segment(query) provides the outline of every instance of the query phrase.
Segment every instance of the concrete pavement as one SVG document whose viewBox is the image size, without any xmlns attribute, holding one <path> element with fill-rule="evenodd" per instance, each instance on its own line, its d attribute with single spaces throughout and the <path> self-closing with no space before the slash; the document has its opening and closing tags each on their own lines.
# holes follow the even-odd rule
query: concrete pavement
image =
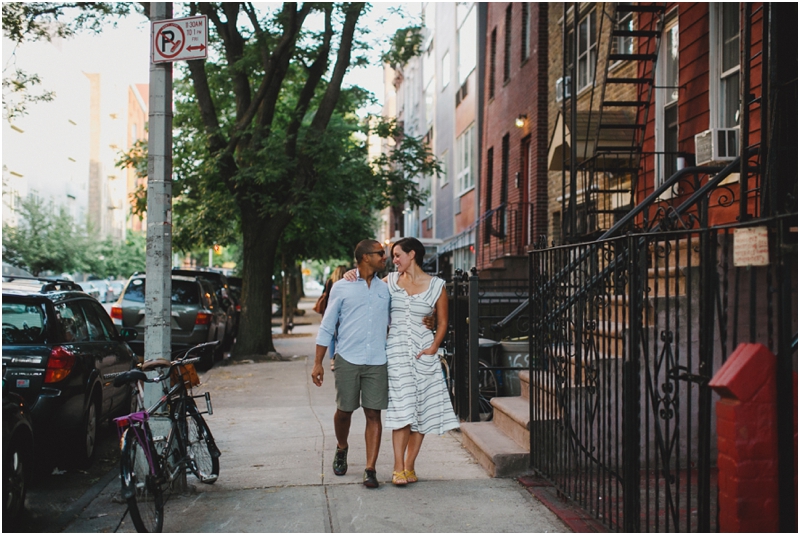
<svg viewBox="0 0 800 535">
<path fill-rule="evenodd" d="M 368 490 L 361 483 L 365 460 L 363 411 L 354 412 L 350 438 L 349 469 L 345 476 L 334 476 L 331 465 L 336 444 L 333 426 L 335 386 L 327 361 L 323 387 L 317 388 L 310 380 L 319 315 L 310 310 L 314 300 L 309 299 L 300 304 L 308 313 L 298 318 L 292 335 L 275 339 L 275 344 L 284 361 L 255 362 L 216 367 L 202 375 L 202 384 L 196 392 L 210 391 L 215 414 L 206 418 L 222 451 L 220 476 L 215 485 L 203 485 L 189 475 L 190 492 L 184 495 L 172 494 L 166 505 L 164 531 L 171 532 L 563 532 L 571 530 L 514 479 L 491 479 L 460 444 L 460 432 L 426 436 L 417 464 L 419 483 L 397 488 L 390 483 L 392 467 L 391 432 L 384 431 L 377 470 L 381 488 Z M 128 516 L 119 524 L 126 507 L 119 498 L 119 480 L 115 476 L 64 531 L 73 532 L 135 532 Z"/>
</svg>

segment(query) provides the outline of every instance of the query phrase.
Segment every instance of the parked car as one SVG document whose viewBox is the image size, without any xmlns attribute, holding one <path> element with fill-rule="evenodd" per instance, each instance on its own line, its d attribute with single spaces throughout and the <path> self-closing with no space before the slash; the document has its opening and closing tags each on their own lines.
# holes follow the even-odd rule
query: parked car
<svg viewBox="0 0 800 535">
<path fill-rule="evenodd" d="M 108 286 L 109 290 L 108 295 L 109 297 L 107 302 L 115 302 L 121 295 L 125 285 L 125 281 L 113 280 L 114 281 L 109 281 Z"/>
<path fill-rule="evenodd" d="M 241 315 L 242 291 L 243 282 L 241 277 L 227 277 L 228 285 L 228 289 L 234 300 L 236 304 L 235 307 L 237 314 L 237 331 L 238 329 L 238 321 Z"/>
<path fill-rule="evenodd" d="M 228 279 L 224 274 L 212 271 L 191 269 L 181 269 L 175 268 L 171 271 L 173 275 L 181 275 L 193 277 L 201 277 L 209 281 L 212 285 L 217 299 L 225 311 L 227 316 L 225 334 L 217 350 L 220 358 L 224 352 L 229 351 L 238 333 L 238 328 L 240 312 L 236 298 L 232 295 L 228 288 Z"/>
<path fill-rule="evenodd" d="M 210 282 L 204 278 L 173 275 L 171 279 L 171 346 L 173 351 L 188 348 L 204 342 L 223 340 L 227 321 L 227 313 L 219 303 Z M 121 296 L 111 308 L 111 316 L 118 326 L 135 329 L 139 336 L 132 345 L 137 354 L 144 356 L 146 278 L 144 274 L 135 274 L 129 279 Z M 205 353 L 199 367 L 209 369 L 216 358 L 221 358 L 221 354 L 213 347 Z"/>
<path fill-rule="evenodd" d="M 38 445 L 52 445 L 56 453 L 65 453 L 64 447 L 69 446 L 70 453 L 82 464 L 89 464 L 94 456 L 98 423 L 130 410 L 130 388 L 114 386 L 109 376 L 135 368 L 137 361 L 134 353 L 127 343 L 136 337 L 136 331 L 129 329 L 118 330 L 101 304 L 70 281 L 35 278 L 3 277 L 2 299 L 2 357 L 3 377 L 10 391 L 22 397 L 29 408 Z"/>
<path fill-rule="evenodd" d="M 104 294 L 103 289 L 96 283 L 99 281 L 84 281 L 77 283 L 79 289 L 101 302 L 103 302 L 104 298 Z"/>
<path fill-rule="evenodd" d="M 3 408 L 3 457 L 3 511 L 2 526 L 4 532 L 18 531 L 16 524 L 24 507 L 25 499 L 32 471 L 34 456 L 34 440 L 32 420 L 28 409 L 22 397 L 10 391 L 4 379 L 2 400 Z"/>
</svg>

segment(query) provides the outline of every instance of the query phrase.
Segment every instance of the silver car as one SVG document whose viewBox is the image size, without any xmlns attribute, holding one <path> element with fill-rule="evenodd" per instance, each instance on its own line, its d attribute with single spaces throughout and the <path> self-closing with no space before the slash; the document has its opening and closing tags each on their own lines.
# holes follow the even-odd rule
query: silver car
<svg viewBox="0 0 800 535">
<path fill-rule="evenodd" d="M 225 334 L 226 312 L 218 303 L 213 289 L 208 281 L 200 277 L 193 277 L 172 275 L 171 307 L 171 345 L 173 351 L 190 347 L 205 342 L 222 340 Z M 129 345 L 140 355 L 144 355 L 145 305 L 146 277 L 142 274 L 134 274 L 129 280 L 122 294 L 111 309 L 111 316 L 117 326 L 134 328 L 138 333 L 137 340 Z M 213 347 L 205 354 L 200 367 L 207 369 L 211 367 L 217 355 Z"/>
</svg>

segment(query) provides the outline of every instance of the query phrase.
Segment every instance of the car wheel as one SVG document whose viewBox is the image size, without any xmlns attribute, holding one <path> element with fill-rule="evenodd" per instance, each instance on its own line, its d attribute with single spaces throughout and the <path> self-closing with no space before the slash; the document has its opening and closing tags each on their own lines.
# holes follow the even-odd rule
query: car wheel
<svg viewBox="0 0 800 535">
<path fill-rule="evenodd" d="M 22 437 L 18 436 L 13 438 L 4 463 L 3 472 L 3 491 L 4 497 L 3 520 L 3 531 L 10 531 L 19 517 L 24 505 L 29 475 L 28 456 L 31 447 Z"/>
<path fill-rule="evenodd" d="M 98 433 L 99 415 L 97 398 L 95 396 L 87 407 L 84 413 L 81 433 L 77 439 L 76 446 L 77 461 L 83 466 L 89 466 L 93 461 L 96 450 L 96 444 Z"/>
</svg>

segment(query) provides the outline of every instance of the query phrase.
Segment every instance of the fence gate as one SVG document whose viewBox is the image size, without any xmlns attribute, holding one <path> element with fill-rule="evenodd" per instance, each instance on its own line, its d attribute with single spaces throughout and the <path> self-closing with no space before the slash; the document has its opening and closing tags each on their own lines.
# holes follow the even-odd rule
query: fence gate
<svg viewBox="0 0 800 535">
<path fill-rule="evenodd" d="M 732 260 L 732 229 L 703 229 L 633 235 L 585 244 L 540 249 L 530 252 L 532 356 L 544 364 L 531 369 L 531 465 L 563 493 L 615 531 L 717 531 L 716 424 L 708 381 L 740 342 L 761 342 L 774 351 L 791 346 L 790 339 L 797 336 L 797 258 L 760 268 L 734 267 Z M 784 296 L 775 296 L 775 287 L 787 288 Z M 782 251 L 786 245 L 772 242 L 773 250 Z"/>
</svg>

